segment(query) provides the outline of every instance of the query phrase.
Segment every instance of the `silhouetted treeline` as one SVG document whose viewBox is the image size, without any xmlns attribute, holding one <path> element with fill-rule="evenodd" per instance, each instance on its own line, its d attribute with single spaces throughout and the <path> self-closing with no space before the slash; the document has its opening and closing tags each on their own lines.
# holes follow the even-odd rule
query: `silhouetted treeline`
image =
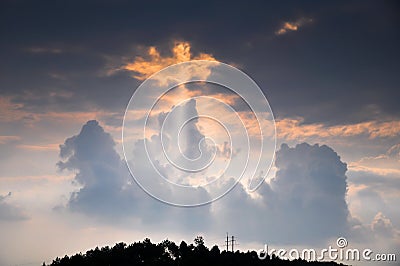
<svg viewBox="0 0 400 266">
<path fill-rule="evenodd" d="M 165 240 L 158 244 L 151 243 L 150 239 L 146 239 L 142 242 L 138 242 L 128 245 L 124 243 L 119 243 L 111 248 L 107 246 L 102 248 L 97 247 L 93 250 L 89 250 L 84 254 L 80 253 L 70 257 L 66 256 L 63 258 L 57 258 L 49 265 L 65 266 L 69 265 L 77 266 L 81 265 L 90 266 L 119 266 L 150 265 L 155 266 L 159 265 L 168 266 L 211 266 L 216 265 L 220 266 L 253 265 L 275 265 L 273 266 L 287 265 L 291 266 L 296 265 L 320 265 L 325 266 L 344 265 L 333 262 L 309 262 L 301 259 L 290 261 L 281 259 L 273 255 L 263 260 L 259 259 L 255 251 L 249 251 L 245 253 L 240 251 L 232 252 L 220 251 L 218 246 L 214 246 L 210 249 L 204 245 L 204 241 L 202 237 L 196 237 L 193 244 L 188 245 L 186 242 L 182 241 L 178 247 L 173 241 Z"/>
</svg>

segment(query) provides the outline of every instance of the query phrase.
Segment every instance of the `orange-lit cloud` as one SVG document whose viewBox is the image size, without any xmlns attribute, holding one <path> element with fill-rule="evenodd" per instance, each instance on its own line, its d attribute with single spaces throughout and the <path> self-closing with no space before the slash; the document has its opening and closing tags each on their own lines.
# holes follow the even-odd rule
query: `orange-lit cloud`
<svg viewBox="0 0 400 266">
<path fill-rule="evenodd" d="M 309 124 L 302 124 L 304 119 L 284 119 L 276 121 L 278 137 L 288 140 L 292 140 L 305 141 L 310 138 L 317 137 L 321 138 L 338 137 L 348 137 L 362 135 L 366 135 L 368 138 L 373 139 L 381 137 L 395 137 L 400 135 L 400 121 L 391 121 L 387 122 L 373 121 L 344 125 L 327 126 L 321 123 Z"/>
<path fill-rule="evenodd" d="M 66 121 L 86 122 L 87 120 L 96 119 L 100 120 L 104 117 L 115 115 L 117 113 L 111 113 L 103 111 L 77 112 L 53 112 L 37 113 L 33 113 L 24 109 L 24 104 L 20 103 L 14 103 L 12 98 L 8 97 L 0 97 L 0 122 L 4 122 L 6 123 L 10 122 L 21 121 L 25 124 L 34 124 L 44 120 L 49 121 L 53 121 L 63 123 Z M 10 140 L 9 136 L 0 136 L 0 142 L 1 140 L 5 141 L 6 139 Z M 65 95 L 65 97 L 69 97 L 70 94 L 57 94 L 58 96 Z M 49 95 L 53 96 L 52 94 Z"/>
<path fill-rule="evenodd" d="M 287 33 L 291 31 L 296 31 L 301 27 L 312 22 L 313 20 L 310 18 L 301 18 L 296 21 L 292 22 L 284 22 L 280 28 L 274 33 L 277 35 L 282 35 Z"/>
<path fill-rule="evenodd" d="M 21 104 L 13 103 L 11 98 L 9 97 L 4 97 L 0 96 L 0 122 L 7 122 L 19 120 L 23 118 L 24 114 L 24 112 L 20 110 L 23 106 L 23 104 Z"/>
<path fill-rule="evenodd" d="M 7 143 L 16 141 L 20 140 L 20 137 L 18 136 L 6 136 L 2 135 L 4 136 L 0 136 L 0 144 L 5 144 Z"/>
<path fill-rule="evenodd" d="M 35 145 L 30 145 L 20 144 L 22 145 L 17 145 L 18 148 L 26 150 L 35 151 L 58 151 L 59 149 L 59 144 L 53 144 Z"/>
<path fill-rule="evenodd" d="M 216 61 L 213 55 L 205 53 L 201 53 L 194 57 L 191 52 L 191 46 L 189 42 L 175 42 L 174 46 L 172 49 L 172 56 L 162 56 L 156 47 L 152 46 L 147 49 L 147 54 L 145 57 L 141 56 L 137 56 L 133 62 L 126 64 L 122 69 L 130 71 L 136 73 L 132 76 L 139 80 L 144 80 L 153 74 L 162 69 L 168 66 L 175 64 L 192 60 L 207 60 Z"/>
<path fill-rule="evenodd" d="M 357 161 L 358 162 L 353 162 L 349 164 L 349 168 L 354 171 L 358 171 L 371 172 L 382 176 L 385 175 L 390 175 L 400 176 L 400 143 L 391 147 L 386 153 L 375 156 L 364 157 Z"/>
</svg>

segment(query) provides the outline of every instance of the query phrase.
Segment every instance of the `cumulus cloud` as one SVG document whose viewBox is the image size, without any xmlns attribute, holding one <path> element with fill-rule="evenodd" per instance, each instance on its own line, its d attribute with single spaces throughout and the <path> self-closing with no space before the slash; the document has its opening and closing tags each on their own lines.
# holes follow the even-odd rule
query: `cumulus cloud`
<svg viewBox="0 0 400 266">
<path fill-rule="evenodd" d="M 176 208 L 157 201 L 145 194 L 131 179 L 123 162 L 115 150 L 115 144 L 111 136 L 95 121 L 88 121 L 79 134 L 67 139 L 60 149 L 60 155 L 63 159 L 58 165 L 60 169 L 67 169 L 76 172 L 75 181 L 80 187 L 72 193 L 67 206 L 69 210 L 115 222 L 116 218 L 139 220 L 144 228 L 149 228 L 157 223 L 158 227 L 179 230 L 206 230 L 217 234 L 227 230 L 241 236 L 242 241 L 259 241 L 263 236 L 268 243 L 293 244 L 316 244 L 340 236 L 354 236 L 357 230 L 363 234 L 372 232 L 376 235 L 383 235 L 383 230 L 387 233 L 393 229 L 396 233 L 396 225 L 385 216 L 376 214 L 381 210 L 373 210 L 369 228 L 364 221 L 358 220 L 350 215 L 346 201 L 347 185 L 346 166 L 334 150 L 324 145 L 311 145 L 304 143 L 293 147 L 283 144 L 276 155 L 276 173 L 269 183 L 265 182 L 254 194 L 249 194 L 241 183 L 223 198 L 209 205 L 198 208 Z M 177 197 L 210 197 L 205 189 L 201 189 L 190 195 L 183 195 L 159 185 L 159 193 L 172 193 Z M 141 155 L 136 157 L 138 165 L 142 165 L 141 171 L 145 174 L 150 166 L 143 163 L 140 159 L 146 151 L 139 144 L 132 152 Z M 154 163 L 167 176 L 175 173 L 155 159 Z M 157 137 L 149 140 L 149 149 L 156 144 Z M 225 182 L 235 182 L 227 177 Z"/>
<path fill-rule="evenodd" d="M 199 217 L 204 217 L 204 213 L 208 211 L 207 207 L 185 212 L 179 208 L 171 209 L 166 205 L 150 197 L 135 184 L 129 174 L 127 167 L 115 150 L 115 144 L 110 134 L 104 131 L 97 121 L 93 120 L 85 124 L 79 134 L 69 138 L 60 147 L 60 156 L 63 160 L 58 163 L 58 167 L 62 170 L 66 169 L 76 173 L 74 181 L 80 188 L 72 193 L 66 206 L 69 210 L 86 214 L 107 222 L 119 220 L 138 220 L 144 225 L 150 225 L 158 222 L 160 226 L 179 227 L 184 228 L 196 225 L 200 228 L 208 225 L 197 222 Z M 145 150 L 139 151 L 142 157 Z"/>
<path fill-rule="evenodd" d="M 10 191 L 8 194 L 4 196 L 0 195 L 0 220 L 11 221 L 15 221 L 28 219 L 28 218 L 22 209 L 7 202 L 8 197 L 9 199 L 12 195 Z"/>
<path fill-rule="evenodd" d="M 374 218 L 371 224 L 371 228 L 373 231 L 381 236 L 392 237 L 398 237 L 400 236 L 400 232 L 394 228 L 392 223 L 390 219 L 386 217 L 383 213 L 379 212 L 378 212 Z"/>
<path fill-rule="evenodd" d="M 349 213 L 345 199 L 346 195 L 347 183 L 346 178 L 347 165 L 341 161 L 339 156 L 330 148 L 324 145 L 311 145 L 304 143 L 291 148 L 286 145 L 282 145 L 276 156 L 276 166 L 278 169 L 276 176 L 271 183 L 271 188 L 277 195 L 280 208 L 285 210 L 286 216 L 284 220 L 289 222 L 294 220 L 303 230 L 293 229 L 293 235 L 301 235 L 305 237 L 309 234 L 315 237 L 327 237 L 342 234 L 347 231 L 347 220 Z"/>
<path fill-rule="evenodd" d="M 90 214 L 98 214 L 104 212 L 109 213 L 114 211 L 118 213 L 125 208 L 127 203 L 135 204 L 134 198 L 124 187 L 128 180 L 128 176 L 124 170 L 122 161 L 114 149 L 115 144 L 111 136 L 100 127 L 97 121 L 89 121 L 83 127 L 79 134 L 67 139 L 64 144 L 60 146 L 60 156 L 63 160 L 58 163 L 58 167 L 62 170 L 66 169 L 77 172 L 74 180 L 81 188 L 77 191 L 72 193 L 68 205 L 70 209 L 84 212 Z"/>
<path fill-rule="evenodd" d="M 346 164 L 341 161 L 339 156 L 330 147 L 303 143 L 291 148 L 284 143 L 276 155 L 276 163 L 277 171 L 275 176 L 269 184 L 265 183 L 259 188 L 257 196 L 248 195 L 240 184 L 221 201 L 216 203 L 218 210 L 227 221 L 234 219 L 236 225 L 232 229 L 244 232 L 247 238 L 254 241 L 264 236 L 269 243 L 303 244 L 320 243 L 330 238 L 348 234 L 349 230 L 348 222 L 349 218 L 349 211 L 345 200 L 347 184 L 345 174 L 347 169 Z M 243 217 L 235 220 L 234 217 Z"/>
<path fill-rule="evenodd" d="M 309 18 L 301 18 L 297 20 L 292 22 L 287 21 L 283 23 L 279 29 L 274 33 L 277 35 L 282 35 L 286 34 L 291 31 L 296 31 L 298 30 L 305 25 L 310 23 L 313 22 L 313 19 Z"/>
</svg>

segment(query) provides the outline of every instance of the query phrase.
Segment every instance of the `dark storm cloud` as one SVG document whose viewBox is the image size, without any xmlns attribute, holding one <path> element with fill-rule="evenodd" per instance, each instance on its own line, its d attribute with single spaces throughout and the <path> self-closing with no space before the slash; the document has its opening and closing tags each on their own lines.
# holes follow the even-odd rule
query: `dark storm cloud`
<svg viewBox="0 0 400 266">
<path fill-rule="evenodd" d="M 1 6 L 1 34 L 4 40 L 0 45 L 2 80 L 0 86 L 1 94 L 16 95 L 15 101 L 22 102 L 35 111 L 51 109 L 75 110 L 95 107 L 104 109 L 123 110 L 137 83 L 124 72 L 110 76 L 104 75 L 113 63 L 118 65 L 128 58 L 133 59 L 139 52 L 139 47 L 158 46 L 162 54 L 168 54 L 172 40 L 179 39 L 191 42 L 193 50 L 212 54 L 219 60 L 236 63 L 256 80 L 265 91 L 272 107 L 278 116 L 304 116 L 307 122 L 341 123 L 399 116 L 400 110 L 396 101 L 400 97 L 398 88 L 399 34 L 398 4 L 390 1 L 340 1 L 332 3 L 307 1 L 303 2 L 291 1 L 266 3 L 262 1 L 256 1 L 251 4 L 211 2 L 188 6 L 187 2 L 173 1 L 152 3 L 129 1 L 70 1 L 66 2 L 42 1 L 2 1 Z M 278 36 L 274 33 L 286 22 L 293 23 L 306 20 L 312 22 L 302 25 L 296 30 Z M 73 91 L 73 96 L 68 99 L 53 99 L 53 105 L 46 96 L 50 91 Z M 33 101 L 23 97 L 23 91 L 29 91 L 42 97 Z"/>
</svg>

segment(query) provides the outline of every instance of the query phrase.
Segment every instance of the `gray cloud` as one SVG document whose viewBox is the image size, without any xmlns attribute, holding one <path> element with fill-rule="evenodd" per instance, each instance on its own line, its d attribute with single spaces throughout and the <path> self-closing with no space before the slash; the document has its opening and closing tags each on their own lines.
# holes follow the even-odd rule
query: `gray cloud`
<svg viewBox="0 0 400 266">
<path fill-rule="evenodd" d="M 179 208 L 170 206 L 155 200 L 147 195 L 130 179 L 126 167 L 114 149 L 115 143 L 109 134 L 104 131 L 97 121 L 89 121 L 76 136 L 67 139 L 61 147 L 60 156 L 64 159 L 58 164 L 61 169 L 68 169 L 76 172 L 75 182 L 81 186 L 77 191 L 73 192 L 68 203 L 68 209 L 107 221 L 126 220 L 133 219 L 140 220 L 143 228 L 151 229 L 157 224 L 159 229 L 179 230 L 205 230 L 219 235 L 220 231 L 235 232 L 244 241 L 259 241 L 264 237 L 269 243 L 292 244 L 311 244 L 322 243 L 328 239 L 340 236 L 356 237 L 360 240 L 362 235 L 372 231 L 372 227 L 368 227 L 350 215 L 346 201 L 347 181 L 346 173 L 347 168 L 335 151 L 324 145 L 310 145 L 305 143 L 290 147 L 284 143 L 276 155 L 277 175 L 268 183 L 264 183 L 259 189 L 255 198 L 247 193 L 240 183 L 224 197 L 210 205 L 196 208 Z M 388 224 L 386 219 L 375 220 L 375 233 L 379 235 L 380 225 Z M 162 193 L 177 193 L 162 187 L 155 187 Z M 197 196 L 202 197 L 209 196 L 205 190 L 199 190 Z M 158 165 L 159 169 L 164 170 L 167 175 L 172 173 L 164 166 Z M 145 150 L 137 146 L 135 153 L 144 154 Z M 140 170 L 146 173 L 146 165 Z M 186 195 L 173 194 L 179 198 Z M 371 213 L 376 216 L 379 210 Z M 229 182 L 235 182 L 232 178 Z"/>
<path fill-rule="evenodd" d="M 246 238 L 253 240 L 260 239 L 260 235 L 265 237 L 270 243 L 302 244 L 307 243 L 320 243 L 332 237 L 349 234 L 349 212 L 345 199 L 347 186 L 345 173 L 347 169 L 346 164 L 341 161 L 339 156 L 329 147 L 303 143 L 291 148 L 284 144 L 277 153 L 276 160 L 276 166 L 278 170 L 270 185 L 266 183 L 261 186 L 258 191 L 261 200 L 251 198 L 244 190 L 242 186 L 238 186 L 222 200 L 220 208 L 224 218 L 229 221 L 235 217 L 243 217 L 235 220 L 236 226 L 231 229 L 243 232 Z"/>
<path fill-rule="evenodd" d="M 347 187 L 346 177 L 347 165 L 341 161 L 339 156 L 330 148 L 324 145 L 311 145 L 304 143 L 290 149 L 287 145 L 282 145 L 276 156 L 276 166 L 278 169 L 276 176 L 271 183 L 271 187 L 278 197 L 279 207 L 285 210 L 286 217 L 282 220 L 285 222 L 295 221 L 301 229 L 299 230 L 295 227 L 290 230 L 288 235 L 298 236 L 306 238 L 311 235 L 317 239 L 340 235 L 347 231 L 347 221 L 349 214 L 345 199 Z"/>
<path fill-rule="evenodd" d="M 111 136 L 105 132 L 98 122 L 93 120 L 85 124 L 79 134 L 67 139 L 64 144 L 60 146 L 60 156 L 63 160 L 58 163 L 58 167 L 62 170 L 66 169 L 76 172 L 74 180 L 80 188 L 71 194 L 67 206 L 69 210 L 83 213 L 106 222 L 126 221 L 139 220 L 144 227 L 158 224 L 160 230 L 170 228 L 186 230 L 188 228 L 203 228 L 209 226 L 207 215 L 209 207 L 204 207 L 191 210 L 187 210 L 180 208 L 174 208 L 155 200 L 143 192 L 131 178 L 126 166 L 114 149 L 115 144 Z M 199 196 L 204 192 L 199 191 Z"/>
<path fill-rule="evenodd" d="M 60 146 L 60 157 L 65 160 L 58 163 L 58 167 L 62 170 L 67 169 L 73 171 L 77 171 L 74 181 L 82 187 L 77 191 L 72 193 L 68 205 L 71 210 L 81 211 L 90 214 L 98 214 L 105 213 L 110 214 L 114 212 L 119 213 L 127 207 L 126 204 L 135 204 L 134 196 L 124 187 L 128 180 L 128 176 L 123 167 L 123 163 L 114 149 L 115 144 L 111 136 L 107 133 L 99 126 L 97 121 L 89 121 L 82 129 L 79 134 L 67 139 L 64 144 Z"/>
</svg>

